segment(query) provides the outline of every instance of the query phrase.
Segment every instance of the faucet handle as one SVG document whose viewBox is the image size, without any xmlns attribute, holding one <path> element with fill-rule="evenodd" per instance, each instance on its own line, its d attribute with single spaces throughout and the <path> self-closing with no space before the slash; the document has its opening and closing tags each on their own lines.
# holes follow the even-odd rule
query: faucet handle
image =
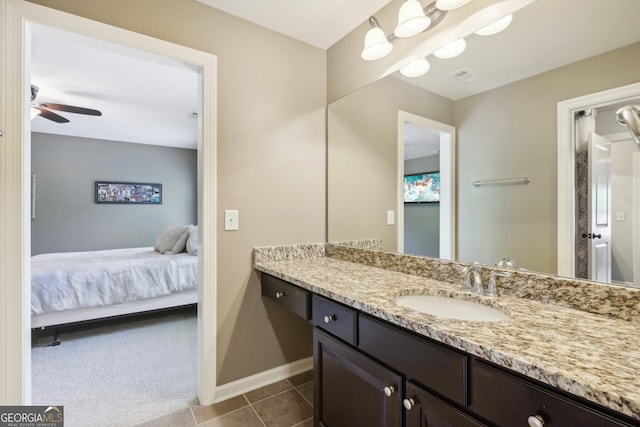
<svg viewBox="0 0 640 427">
<path fill-rule="evenodd" d="M 504 257 L 494 265 L 500 268 L 515 268 L 515 263 L 512 259 L 505 257 Z"/>
<path fill-rule="evenodd" d="M 499 296 L 499 292 L 497 284 L 498 280 L 497 277 L 510 277 L 512 273 L 504 272 L 498 272 L 493 269 L 490 273 L 489 281 L 485 292 L 485 296 L 491 297 L 495 297 Z"/>
</svg>

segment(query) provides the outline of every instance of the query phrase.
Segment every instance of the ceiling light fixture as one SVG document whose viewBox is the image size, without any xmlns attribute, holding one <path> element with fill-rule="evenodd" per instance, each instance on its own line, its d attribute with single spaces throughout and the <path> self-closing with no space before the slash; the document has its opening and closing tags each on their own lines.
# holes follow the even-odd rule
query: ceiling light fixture
<svg viewBox="0 0 640 427">
<path fill-rule="evenodd" d="M 407 77 L 418 77 L 423 75 L 427 73 L 430 69 L 430 65 L 426 58 L 422 57 L 415 60 L 404 66 L 399 70 L 401 74 Z"/>
<path fill-rule="evenodd" d="M 407 0 L 402 5 L 399 12 L 398 24 L 393 33 L 387 38 L 374 15 L 369 18 L 369 23 L 371 27 L 366 33 L 364 47 L 361 53 L 361 57 L 365 60 L 376 60 L 382 58 L 390 53 L 394 49 L 391 41 L 395 38 L 411 37 L 434 27 L 442 21 L 447 12 L 436 8 L 436 1 L 423 8 L 417 0 Z"/>
<path fill-rule="evenodd" d="M 447 11 L 456 9 L 461 7 L 465 5 L 471 1 L 472 0 L 437 0 L 436 2 L 436 6 L 438 9 L 445 10 Z"/>
<path fill-rule="evenodd" d="M 423 8 L 417 0 L 406 0 L 402 5 L 399 11 L 398 24 L 394 31 L 395 36 L 402 38 L 416 35 L 427 29 L 431 23 L 431 19 L 425 15 Z"/>
<path fill-rule="evenodd" d="M 360 56 L 365 60 L 377 60 L 389 54 L 393 49 L 393 45 L 391 44 L 381 28 L 377 20 L 373 15 L 368 19 L 371 27 L 366 34 L 365 39 L 365 44 Z"/>
<path fill-rule="evenodd" d="M 463 39 L 459 39 L 459 40 L 452 42 L 437 50 L 432 54 L 435 56 L 442 59 L 448 59 L 453 58 L 461 54 L 466 48 L 466 41 Z"/>
<path fill-rule="evenodd" d="M 493 35 L 498 33 L 502 31 L 507 28 L 510 24 L 514 15 L 510 14 L 498 20 L 493 23 L 486 26 L 475 32 L 475 34 L 483 36 Z"/>
</svg>

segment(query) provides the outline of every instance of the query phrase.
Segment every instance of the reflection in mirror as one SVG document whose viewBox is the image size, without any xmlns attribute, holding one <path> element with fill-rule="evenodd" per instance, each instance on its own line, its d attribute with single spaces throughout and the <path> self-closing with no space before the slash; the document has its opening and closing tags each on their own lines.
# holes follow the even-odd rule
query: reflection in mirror
<svg viewBox="0 0 640 427">
<path fill-rule="evenodd" d="M 328 239 L 332 241 L 366 238 L 381 238 L 383 250 L 397 251 L 399 246 L 398 230 L 404 220 L 398 215 L 396 225 L 386 225 L 386 212 L 394 208 L 401 199 L 397 148 L 398 140 L 397 112 L 403 111 L 453 126 L 456 131 L 456 171 L 455 259 L 492 265 L 505 257 L 514 260 L 516 267 L 551 274 L 558 274 L 558 163 L 557 106 L 561 101 L 639 82 L 640 64 L 640 29 L 633 20 L 640 15 L 640 1 L 626 0 L 586 4 L 578 0 L 538 0 L 514 15 L 512 25 L 505 32 L 489 37 L 469 36 L 467 52 L 450 62 L 430 57 L 432 69 L 416 83 L 396 73 L 363 88 L 331 104 L 328 109 Z M 637 280 L 629 273 L 640 262 L 633 262 L 632 239 L 616 250 L 616 226 L 631 224 L 632 208 L 611 205 L 613 245 L 610 269 L 614 283 L 632 284 Z M 615 122 L 616 102 L 612 100 L 605 105 L 594 105 L 598 112 L 595 132 L 609 137 L 628 132 Z M 474 186 L 472 182 L 524 178 L 531 179 L 527 185 L 502 185 Z M 455 70 L 466 70 L 473 78 L 466 81 L 450 76 Z"/>
</svg>

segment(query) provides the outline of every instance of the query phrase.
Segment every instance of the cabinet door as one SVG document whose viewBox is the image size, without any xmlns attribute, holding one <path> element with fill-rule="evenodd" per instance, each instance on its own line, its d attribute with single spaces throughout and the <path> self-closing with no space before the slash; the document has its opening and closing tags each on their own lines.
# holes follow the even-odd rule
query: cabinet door
<svg viewBox="0 0 640 427">
<path fill-rule="evenodd" d="M 353 348 L 317 328 L 314 328 L 314 380 L 315 394 L 314 399 L 315 425 L 319 427 L 399 427 L 401 423 L 401 415 L 402 377 L 363 355 Z"/>
<path fill-rule="evenodd" d="M 485 425 L 475 420 L 464 413 L 429 394 L 411 383 L 407 383 L 404 403 L 406 410 L 405 415 L 406 423 L 406 427 L 484 427 Z"/>
</svg>

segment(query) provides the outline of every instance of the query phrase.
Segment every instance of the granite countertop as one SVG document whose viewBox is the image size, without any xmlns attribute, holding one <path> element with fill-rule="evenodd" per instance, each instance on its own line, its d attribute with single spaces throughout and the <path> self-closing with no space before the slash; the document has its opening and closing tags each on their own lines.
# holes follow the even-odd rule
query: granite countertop
<svg viewBox="0 0 640 427">
<path fill-rule="evenodd" d="M 313 292 L 384 320 L 487 360 L 634 418 L 640 419 L 640 326 L 637 322 L 627 321 L 533 300 L 511 297 L 481 298 L 487 303 L 501 309 L 510 315 L 510 320 L 503 322 L 479 322 L 444 319 L 417 312 L 393 303 L 396 296 L 411 294 L 427 294 L 480 299 L 477 295 L 462 292 L 462 284 L 455 284 L 327 257 L 314 257 L 287 261 L 272 261 L 256 260 L 255 269 L 283 279 Z"/>
</svg>

